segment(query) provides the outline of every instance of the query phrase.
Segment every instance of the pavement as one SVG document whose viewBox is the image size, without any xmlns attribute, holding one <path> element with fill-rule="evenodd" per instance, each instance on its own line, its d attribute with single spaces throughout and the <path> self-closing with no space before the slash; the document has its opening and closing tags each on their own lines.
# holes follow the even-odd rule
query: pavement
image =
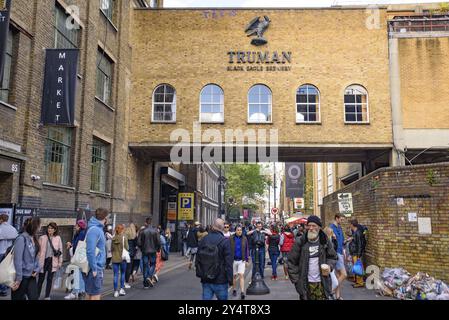
<svg viewBox="0 0 449 320">
<path fill-rule="evenodd" d="M 165 264 L 159 275 L 159 281 L 153 288 L 143 289 L 143 285 L 141 275 L 138 275 L 135 283 L 131 283 L 132 288 L 126 290 L 126 296 L 115 298 L 113 296 L 113 275 L 111 270 L 106 270 L 105 273 L 102 298 L 104 300 L 201 300 L 202 294 L 201 284 L 194 271 L 188 269 L 189 261 L 178 253 L 171 253 L 169 260 Z M 270 294 L 259 296 L 246 296 L 246 300 L 298 300 L 298 295 L 292 283 L 283 276 L 283 266 L 279 265 L 277 271 L 279 279 L 275 281 L 271 280 L 272 267 L 268 264 L 265 269 L 265 283 L 270 290 Z M 379 296 L 376 291 L 363 288 L 353 289 L 349 280 L 343 284 L 342 295 L 345 300 L 391 300 L 392 298 Z M 63 300 L 66 293 L 65 289 L 52 289 L 51 300 Z M 247 288 L 251 278 L 251 265 L 246 269 L 245 280 L 245 288 Z M 232 288 L 229 288 L 229 300 L 240 300 L 240 294 L 235 297 L 232 296 Z M 11 297 L 2 297 L 0 300 L 9 300 Z"/>
</svg>

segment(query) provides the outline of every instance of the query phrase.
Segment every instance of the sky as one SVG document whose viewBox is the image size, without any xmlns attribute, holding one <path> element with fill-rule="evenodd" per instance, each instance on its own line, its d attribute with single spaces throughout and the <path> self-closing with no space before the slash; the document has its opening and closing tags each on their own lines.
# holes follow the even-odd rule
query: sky
<svg viewBox="0 0 449 320">
<path fill-rule="evenodd" d="M 269 0 L 225 0 L 227 1 L 219 0 L 164 0 L 164 7 L 168 8 L 171 7 L 231 7 L 235 8 L 240 7 L 312 7 L 328 7 L 334 5 L 346 5 L 381 4 L 391 4 L 414 3 L 434 3 L 440 1 L 430 0 L 405 0 L 347 0 L 349 1 L 339 0 L 275 0 L 277 1 Z"/>
</svg>

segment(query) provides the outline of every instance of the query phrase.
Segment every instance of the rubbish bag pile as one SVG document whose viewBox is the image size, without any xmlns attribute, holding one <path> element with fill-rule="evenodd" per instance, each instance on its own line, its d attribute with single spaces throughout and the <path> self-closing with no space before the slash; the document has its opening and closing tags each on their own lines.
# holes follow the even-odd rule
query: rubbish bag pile
<svg viewBox="0 0 449 320">
<path fill-rule="evenodd" d="M 392 296 L 398 299 L 405 300 L 449 300 L 449 286 L 440 280 L 437 280 L 425 273 L 419 271 L 414 277 L 403 268 L 386 268 L 382 274 L 382 282 L 378 284 L 380 294 L 386 296 Z"/>
</svg>

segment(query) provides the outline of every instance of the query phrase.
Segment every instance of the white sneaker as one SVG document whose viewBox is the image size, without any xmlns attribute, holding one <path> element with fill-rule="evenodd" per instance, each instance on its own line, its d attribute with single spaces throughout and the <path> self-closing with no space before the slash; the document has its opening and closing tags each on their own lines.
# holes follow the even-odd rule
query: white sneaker
<svg viewBox="0 0 449 320">
<path fill-rule="evenodd" d="M 127 283 L 125 283 L 125 289 L 129 289 L 132 287 Z"/>
<path fill-rule="evenodd" d="M 72 293 L 71 293 L 63 298 L 66 300 L 74 300 L 78 299 L 78 296 Z"/>
<path fill-rule="evenodd" d="M 125 290 L 123 288 L 121 289 L 120 290 L 119 295 L 121 296 L 125 296 L 126 294 Z"/>
<path fill-rule="evenodd" d="M 51 300 L 51 298 L 49 297 L 45 298 L 43 299 L 45 300 Z"/>
<path fill-rule="evenodd" d="M 119 297 L 119 291 L 115 291 L 114 293 L 114 297 L 117 298 Z"/>
<path fill-rule="evenodd" d="M 160 281 L 159 280 L 157 275 L 155 273 L 153 276 L 156 282 Z"/>
</svg>

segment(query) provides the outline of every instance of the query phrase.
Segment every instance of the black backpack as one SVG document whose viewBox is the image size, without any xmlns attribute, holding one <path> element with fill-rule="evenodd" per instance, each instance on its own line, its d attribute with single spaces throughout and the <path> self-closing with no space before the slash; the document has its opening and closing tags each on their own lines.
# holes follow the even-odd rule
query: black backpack
<svg viewBox="0 0 449 320">
<path fill-rule="evenodd" d="M 204 281 L 212 281 L 216 279 L 220 273 L 223 262 L 220 259 L 220 254 L 218 246 L 222 241 L 227 240 L 224 238 L 219 240 L 217 244 L 204 244 L 204 240 L 200 242 L 200 246 L 197 253 L 195 266 L 196 268 L 196 276 L 200 278 Z"/>
</svg>

